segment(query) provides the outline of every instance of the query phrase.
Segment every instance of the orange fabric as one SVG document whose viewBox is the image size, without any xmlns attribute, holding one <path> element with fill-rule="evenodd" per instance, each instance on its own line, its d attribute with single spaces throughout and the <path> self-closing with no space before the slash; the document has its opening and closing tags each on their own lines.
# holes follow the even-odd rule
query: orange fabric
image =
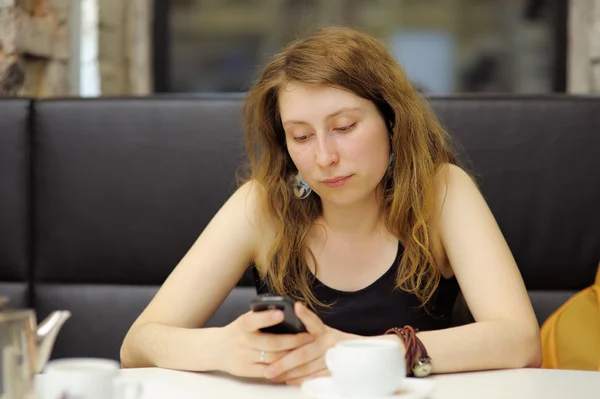
<svg viewBox="0 0 600 399">
<path fill-rule="evenodd" d="M 543 357 L 541 368 L 581 370 L 600 371 L 600 264 L 594 284 L 577 293 L 552 314 L 543 324 L 541 328 L 542 353 Z"/>
</svg>

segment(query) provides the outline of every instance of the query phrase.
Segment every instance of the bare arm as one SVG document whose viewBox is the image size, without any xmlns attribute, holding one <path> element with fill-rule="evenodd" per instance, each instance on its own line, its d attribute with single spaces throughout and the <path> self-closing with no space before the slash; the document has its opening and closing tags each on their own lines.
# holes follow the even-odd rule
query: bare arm
<svg viewBox="0 0 600 399">
<path fill-rule="evenodd" d="M 441 170 L 436 183 L 437 199 L 440 212 L 433 227 L 441 246 L 442 256 L 435 257 L 447 260 L 459 283 L 476 323 L 434 331 L 424 331 L 417 334 L 425 346 L 432 361 L 434 373 L 440 373 L 528 367 L 539 367 L 541 363 L 541 344 L 538 324 L 520 273 L 507 244 L 488 206 L 474 183 L 461 168 L 449 164 Z M 342 333 L 337 340 L 359 337 Z M 397 340 L 395 334 L 377 338 Z"/>
<path fill-rule="evenodd" d="M 522 279 L 511 253 L 485 201 L 468 175 L 457 166 L 445 166 L 441 171 L 436 182 L 436 193 L 438 214 L 434 216 L 434 254 L 445 274 L 451 268 L 459 283 L 476 322 L 468 325 L 440 330 L 417 332 L 432 359 L 433 372 L 440 373 L 526 367 L 539 367 L 541 360 L 541 347 L 538 324 Z M 370 339 L 377 338 L 400 340 L 395 334 L 376 337 L 363 337 L 333 329 L 325 325 L 316 314 L 297 303 L 295 311 L 315 340 L 291 353 L 265 370 L 268 378 L 298 386 L 305 379 L 328 374 L 324 358 L 327 350 L 338 342 L 349 339 Z"/>
<path fill-rule="evenodd" d="M 208 320 L 239 280 L 254 254 L 255 244 L 255 230 L 256 188 L 251 184 L 246 184 L 236 191 L 217 213 L 187 253 L 168 277 L 156 295 L 131 327 L 124 340 L 121 350 L 121 360 L 124 367 L 158 366 L 183 369 L 218 369 L 218 355 L 224 337 L 219 328 L 196 330 Z"/>
<path fill-rule="evenodd" d="M 447 259 L 455 275 L 476 322 L 468 325 L 442 330 L 417 333 L 432 358 L 434 372 L 438 373 L 474 370 L 528 367 L 539 367 L 541 360 L 541 348 L 538 324 L 520 273 L 507 244 L 491 212 L 479 191 L 468 175 L 461 169 L 455 166 L 447 166 L 441 171 L 438 181 L 438 196 L 441 212 L 434 228 L 439 236 Z"/>
</svg>

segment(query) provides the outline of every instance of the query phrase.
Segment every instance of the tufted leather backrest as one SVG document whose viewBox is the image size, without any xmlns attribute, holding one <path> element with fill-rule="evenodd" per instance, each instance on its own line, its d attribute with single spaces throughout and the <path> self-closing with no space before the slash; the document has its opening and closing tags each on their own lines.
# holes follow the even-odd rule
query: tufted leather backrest
<svg viewBox="0 0 600 399">
<path fill-rule="evenodd" d="M 224 201 L 236 189 L 236 170 L 243 160 L 244 145 L 241 118 L 242 97 L 217 95 L 197 97 L 66 99 L 35 101 L 31 115 L 28 100 L 0 101 L 0 292 L 20 301 L 27 301 L 26 285 L 33 270 L 33 304 L 41 319 L 53 309 L 70 309 L 73 315 L 60 332 L 52 357 L 97 356 L 116 358 L 125 332 Z M 531 97 L 463 97 L 431 98 L 431 107 L 455 139 L 461 158 L 475 175 L 520 267 L 540 323 L 571 295 L 591 283 L 600 257 L 600 184 L 597 177 L 600 165 L 600 99 L 565 96 Z M 224 325 L 248 309 L 248 302 L 256 292 L 244 278 L 209 322 L 209 326 Z M 459 300 L 457 324 L 470 317 Z"/>
</svg>

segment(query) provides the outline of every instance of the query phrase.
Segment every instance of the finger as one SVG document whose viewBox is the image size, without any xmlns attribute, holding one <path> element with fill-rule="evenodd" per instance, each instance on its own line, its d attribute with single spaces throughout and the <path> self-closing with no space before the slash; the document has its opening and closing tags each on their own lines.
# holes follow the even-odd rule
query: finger
<svg viewBox="0 0 600 399">
<path fill-rule="evenodd" d="M 289 380 L 285 381 L 286 384 L 292 386 L 300 386 L 304 381 L 315 378 L 329 376 L 331 372 L 327 369 L 325 369 L 308 376 Z"/>
<path fill-rule="evenodd" d="M 246 331 L 251 332 L 255 332 L 263 328 L 273 326 L 278 324 L 284 319 L 284 315 L 282 311 L 278 310 L 268 310 L 264 311 L 256 312 L 251 311 L 246 313 L 242 316 L 242 328 Z"/>
<path fill-rule="evenodd" d="M 248 356 L 248 360 L 251 362 L 260 363 L 264 365 L 269 365 L 281 359 L 287 355 L 290 351 L 285 351 L 271 352 L 265 351 L 251 350 Z M 264 374 L 260 376 L 264 378 Z"/>
<path fill-rule="evenodd" d="M 238 376 L 242 377 L 257 378 L 264 378 L 265 372 L 266 367 L 269 367 L 265 364 L 257 363 L 251 363 L 243 365 L 239 363 L 238 368 L 233 370 L 232 374 Z M 238 362 L 241 363 L 243 362 Z"/>
<path fill-rule="evenodd" d="M 235 351 L 234 356 L 228 359 L 229 361 L 225 364 L 223 369 L 230 374 L 241 377 L 264 378 L 266 369 L 268 365 L 259 362 L 260 358 L 260 353 L 250 348 L 240 348 Z"/>
<path fill-rule="evenodd" d="M 250 345 L 258 350 L 271 351 L 271 352 L 288 351 L 299 347 L 308 343 L 313 342 L 313 337 L 307 333 L 291 334 L 269 334 L 258 332 L 249 335 L 249 341 Z"/>
<path fill-rule="evenodd" d="M 322 333 L 324 329 L 324 324 L 318 316 L 304 305 L 304 304 L 300 302 L 296 302 L 295 305 L 294 310 L 297 316 L 300 320 L 305 326 L 308 332 L 312 335 L 318 335 Z"/>
<path fill-rule="evenodd" d="M 227 371 L 234 375 L 245 377 L 260 378 L 265 378 L 265 371 L 269 364 L 277 361 L 289 353 L 288 351 L 278 352 L 264 352 L 264 358 L 261 358 L 261 351 L 257 351 L 253 349 L 247 349 L 238 354 Z"/>
<path fill-rule="evenodd" d="M 266 370 L 266 378 L 275 378 L 288 372 L 298 367 L 309 363 L 323 356 L 323 351 L 320 344 L 317 342 L 308 344 L 292 351 L 288 354 L 278 361 L 270 365 Z"/>
<path fill-rule="evenodd" d="M 325 363 L 324 356 L 320 356 L 320 357 L 312 361 L 303 364 L 285 373 L 278 376 L 273 380 L 276 382 L 287 382 L 293 380 L 299 380 L 320 372 L 327 369 L 327 367 Z"/>
</svg>

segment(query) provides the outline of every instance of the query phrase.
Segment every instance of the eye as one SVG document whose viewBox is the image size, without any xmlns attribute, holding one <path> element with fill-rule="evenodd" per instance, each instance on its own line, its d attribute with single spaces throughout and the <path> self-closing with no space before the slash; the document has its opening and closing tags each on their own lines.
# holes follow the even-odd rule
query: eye
<svg viewBox="0 0 600 399">
<path fill-rule="evenodd" d="M 294 140 L 298 142 L 302 142 L 306 140 L 308 137 L 308 135 L 304 135 L 295 137 L 294 136 Z"/>
<path fill-rule="evenodd" d="M 334 129 L 334 130 L 343 132 L 347 132 L 351 130 L 356 126 L 356 122 L 349 125 L 337 128 Z"/>
</svg>

